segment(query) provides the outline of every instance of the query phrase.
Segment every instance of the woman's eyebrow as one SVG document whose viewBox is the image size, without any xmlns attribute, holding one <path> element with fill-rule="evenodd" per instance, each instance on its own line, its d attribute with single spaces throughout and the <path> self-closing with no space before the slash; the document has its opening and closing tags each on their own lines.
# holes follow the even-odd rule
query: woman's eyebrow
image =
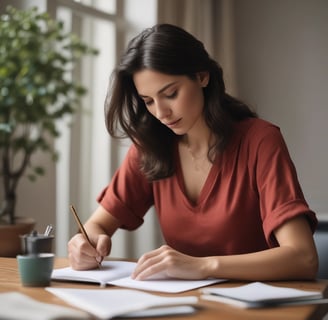
<svg viewBox="0 0 328 320">
<path fill-rule="evenodd" d="M 172 82 L 166 85 L 160 89 L 157 93 L 158 94 L 159 94 L 163 92 L 168 88 L 173 85 L 174 85 L 179 81 L 176 81 Z M 148 98 L 148 96 L 140 94 L 138 95 L 142 98 Z"/>
</svg>

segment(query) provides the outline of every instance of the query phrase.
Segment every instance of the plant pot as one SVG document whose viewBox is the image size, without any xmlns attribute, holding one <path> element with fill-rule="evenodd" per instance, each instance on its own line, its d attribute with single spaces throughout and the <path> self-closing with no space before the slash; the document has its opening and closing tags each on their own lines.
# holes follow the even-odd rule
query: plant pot
<svg viewBox="0 0 328 320">
<path fill-rule="evenodd" d="M 16 219 L 16 223 L 12 225 L 6 225 L 0 224 L 0 256 L 5 257 L 15 257 L 17 255 L 22 253 L 22 249 L 21 240 L 20 236 L 31 232 L 35 225 L 35 220 L 31 218 L 20 217 Z"/>
</svg>

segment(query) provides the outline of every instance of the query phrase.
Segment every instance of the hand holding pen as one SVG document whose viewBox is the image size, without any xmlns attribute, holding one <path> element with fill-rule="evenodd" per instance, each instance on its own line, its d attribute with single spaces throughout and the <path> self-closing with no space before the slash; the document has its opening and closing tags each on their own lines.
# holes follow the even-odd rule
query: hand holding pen
<svg viewBox="0 0 328 320">
<path fill-rule="evenodd" d="M 73 205 L 70 205 L 70 209 L 73 215 L 78 226 L 80 231 L 86 239 L 90 245 L 94 247 L 94 246 L 90 240 L 90 239 L 83 225 L 80 220 L 78 215 Z M 98 265 L 98 268 L 101 268 L 101 261 L 97 261 L 99 260 L 96 258 L 95 259 Z"/>
</svg>

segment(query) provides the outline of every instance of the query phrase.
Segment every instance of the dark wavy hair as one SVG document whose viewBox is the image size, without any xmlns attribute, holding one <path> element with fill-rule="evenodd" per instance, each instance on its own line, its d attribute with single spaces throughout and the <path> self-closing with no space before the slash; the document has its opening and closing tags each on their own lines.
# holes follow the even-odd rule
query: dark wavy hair
<svg viewBox="0 0 328 320">
<path fill-rule="evenodd" d="M 141 168 L 147 178 L 151 181 L 171 176 L 175 171 L 174 156 L 174 150 L 176 135 L 152 115 L 148 111 L 143 101 L 139 96 L 133 81 L 133 74 L 143 69 L 149 69 L 159 72 L 172 75 L 184 75 L 192 79 L 196 79 L 196 73 L 205 71 L 209 72 L 209 83 L 203 90 L 205 103 L 203 111 L 206 123 L 213 133 L 216 143 L 209 149 L 208 158 L 213 161 L 215 154 L 223 150 L 231 136 L 233 123 L 249 117 L 256 117 L 256 113 L 252 111 L 247 105 L 226 93 L 222 69 L 216 61 L 211 58 L 205 49 L 203 44 L 192 35 L 179 27 L 168 24 L 159 24 L 145 30 L 129 42 L 126 52 L 122 56 L 119 64 L 113 72 L 105 104 L 105 116 L 107 129 L 110 135 L 117 138 L 129 137 L 139 150 L 141 156 L 140 160 Z"/>
</svg>

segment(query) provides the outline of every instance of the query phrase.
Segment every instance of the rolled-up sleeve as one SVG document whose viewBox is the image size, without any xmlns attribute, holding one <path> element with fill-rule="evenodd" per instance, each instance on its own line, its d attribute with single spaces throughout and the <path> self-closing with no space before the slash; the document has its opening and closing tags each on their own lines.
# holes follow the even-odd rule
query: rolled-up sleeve
<svg viewBox="0 0 328 320">
<path fill-rule="evenodd" d="M 152 183 L 148 181 L 140 169 L 138 152 L 135 146 L 132 144 L 124 160 L 119 168 L 115 173 L 109 185 L 104 188 L 98 197 L 97 200 L 99 204 L 121 222 L 121 228 L 131 230 L 138 228 L 143 222 L 143 218 L 147 211 L 153 204 L 153 198 Z"/>
<path fill-rule="evenodd" d="M 276 246 L 277 242 L 274 236 L 273 231 L 288 220 L 297 216 L 303 215 L 307 217 L 313 233 L 317 224 L 317 220 L 314 212 L 310 210 L 300 186 L 295 167 L 289 154 L 287 147 L 279 129 L 272 125 L 264 128 L 264 132 L 258 138 L 254 140 L 257 145 L 255 158 L 256 181 L 259 194 L 260 208 L 263 224 L 263 228 L 267 241 L 270 246 Z"/>
</svg>

